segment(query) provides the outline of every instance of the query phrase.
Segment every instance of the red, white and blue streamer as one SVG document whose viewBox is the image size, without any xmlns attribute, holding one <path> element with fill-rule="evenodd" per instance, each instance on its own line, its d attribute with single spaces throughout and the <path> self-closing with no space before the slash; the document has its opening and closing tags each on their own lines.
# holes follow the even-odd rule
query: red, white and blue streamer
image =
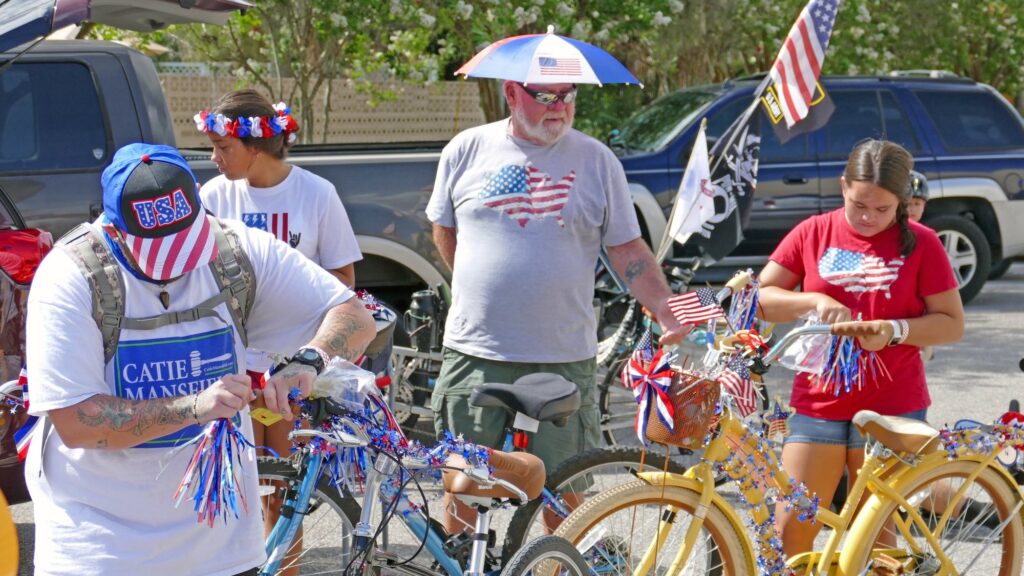
<svg viewBox="0 0 1024 576">
<path fill-rule="evenodd" d="M 219 515 L 226 523 L 230 515 L 239 518 L 239 508 L 248 513 L 248 508 L 241 482 L 243 475 L 243 455 L 255 466 L 251 457 L 254 446 L 234 424 L 230 419 L 217 419 L 208 423 L 201 434 L 181 447 L 195 445 L 195 451 L 175 495 L 175 508 L 190 494 L 199 522 L 211 526 Z"/>
<path fill-rule="evenodd" d="M 650 412 L 653 407 L 657 412 L 659 418 L 670 431 L 674 429 L 674 407 L 668 395 L 671 384 L 673 372 L 671 365 L 675 358 L 675 354 L 667 353 L 663 350 L 653 351 L 650 329 L 647 329 L 641 339 L 622 372 L 622 384 L 632 390 L 634 397 L 638 404 L 638 409 L 635 424 L 635 430 L 640 442 L 646 445 L 646 433 Z"/>
</svg>

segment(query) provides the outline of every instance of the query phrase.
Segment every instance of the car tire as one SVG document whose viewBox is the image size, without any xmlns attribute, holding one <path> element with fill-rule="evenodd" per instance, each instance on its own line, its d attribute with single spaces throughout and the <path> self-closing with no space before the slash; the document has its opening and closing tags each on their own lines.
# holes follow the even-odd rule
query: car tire
<svg viewBox="0 0 1024 576">
<path fill-rule="evenodd" d="M 986 237 L 979 227 L 970 219 L 957 215 L 941 215 L 927 221 L 926 225 L 935 230 L 949 258 L 959 289 L 962 302 L 967 303 L 979 293 L 987 280 L 991 267 L 991 250 Z"/>
<path fill-rule="evenodd" d="M 1002 277 L 1009 269 L 1013 263 L 1013 258 L 1003 258 L 993 263 L 988 276 L 988 280 L 996 280 Z"/>
</svg>

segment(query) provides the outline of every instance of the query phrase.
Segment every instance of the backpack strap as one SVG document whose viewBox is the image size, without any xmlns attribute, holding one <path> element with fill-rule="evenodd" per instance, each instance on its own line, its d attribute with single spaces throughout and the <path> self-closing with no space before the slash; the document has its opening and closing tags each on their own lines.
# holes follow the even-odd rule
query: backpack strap
<svg viewBox="0 0 1024 576">
<path fill-rule="evenodd" d="M 114 356 L 123 323 L 125 288 L 119 264 L 99 233 L 90 224 L 80 224 L 63 236 L 57 243 L 74 261 L 89 284 L 93 299 L 92 315 L 101 333 L 106 363 Z"/>
<path fill-rule="evenodd" d="M 256 278 L 250 258 L 242 249 L 236 232 L 229 227 L 222 224 L 219 219 L 209 215 L 208 216 L 218 249 L 218 256 L 210 264 L 213 275 L 222 294 L 228 293 L 226 302 L 234 324 L 243 344 L 248 347 L 246 324 L 251 311 L 256 291 Z"/>
<path fill-rule="evenodd" d="M 242 249 L 237 233 L 207 214 L 218 250 L 218 256 L 209 264 L 219 292 L 193 308 L 141 318 L 124 318 L 125 287 L 119 264 L 99 232 L 90 224 L 80 224 L 65 235 L 57 243 L 74 261 L 89 284 L 93 298 L 92 315 L 101 333 L 104 350 L 105 362 L 109 362 L 115 353 L 122 329 L 150 330 L 168 325 L 211 317 L 221 318 L 214 308 L 221 304 L 226 304 L 241 341 L 247 346 L 246 323 L 250 313 L 255 294 L 256 279 L 251 262 Z"/>
</svg>

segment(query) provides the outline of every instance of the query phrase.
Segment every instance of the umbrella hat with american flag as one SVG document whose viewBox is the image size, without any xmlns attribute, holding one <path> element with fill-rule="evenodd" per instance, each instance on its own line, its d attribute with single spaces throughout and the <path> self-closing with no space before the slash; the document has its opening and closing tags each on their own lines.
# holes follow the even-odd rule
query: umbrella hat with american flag
<svg viewBox="0 0 1024 576">
<path fill-rule="evenodd" d="M 553 26 L 549 26 L 547 33 L 515 36 L 496 41 L 485 48 L 457 70 L 455 74 L 468 77 L 487 78 L 516 81 L 526 84 L 633 84 L 643 87 L 642 83 L 616 58 L 602 49 L 582 41 L 554 34 Z"/>
</svg>

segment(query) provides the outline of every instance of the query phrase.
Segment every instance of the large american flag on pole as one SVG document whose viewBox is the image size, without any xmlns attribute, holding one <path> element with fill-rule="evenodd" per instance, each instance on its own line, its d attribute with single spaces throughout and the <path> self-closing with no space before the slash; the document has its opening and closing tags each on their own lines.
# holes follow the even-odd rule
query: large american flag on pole
<svg viewBox="0 0 1024 576">
<path fill-rule="evenodd" d="M 696 324 L 726 315 L 718 301 L 716 292 L 709 288 L 700 288 L 700 289 L 671 297 L 668 302 L 671 311 L 677 320 L 683 325 Z"/>
<path fill-rule="evenodd" d="M 769 73 L 778 90 L 787 126 L 791 127 L 807 116 L 814 94 L 817 80 L 820 75 L 839 5 L 841 0 L 811 0 L 805 7 L 790 31 Z"/>
</svg>

